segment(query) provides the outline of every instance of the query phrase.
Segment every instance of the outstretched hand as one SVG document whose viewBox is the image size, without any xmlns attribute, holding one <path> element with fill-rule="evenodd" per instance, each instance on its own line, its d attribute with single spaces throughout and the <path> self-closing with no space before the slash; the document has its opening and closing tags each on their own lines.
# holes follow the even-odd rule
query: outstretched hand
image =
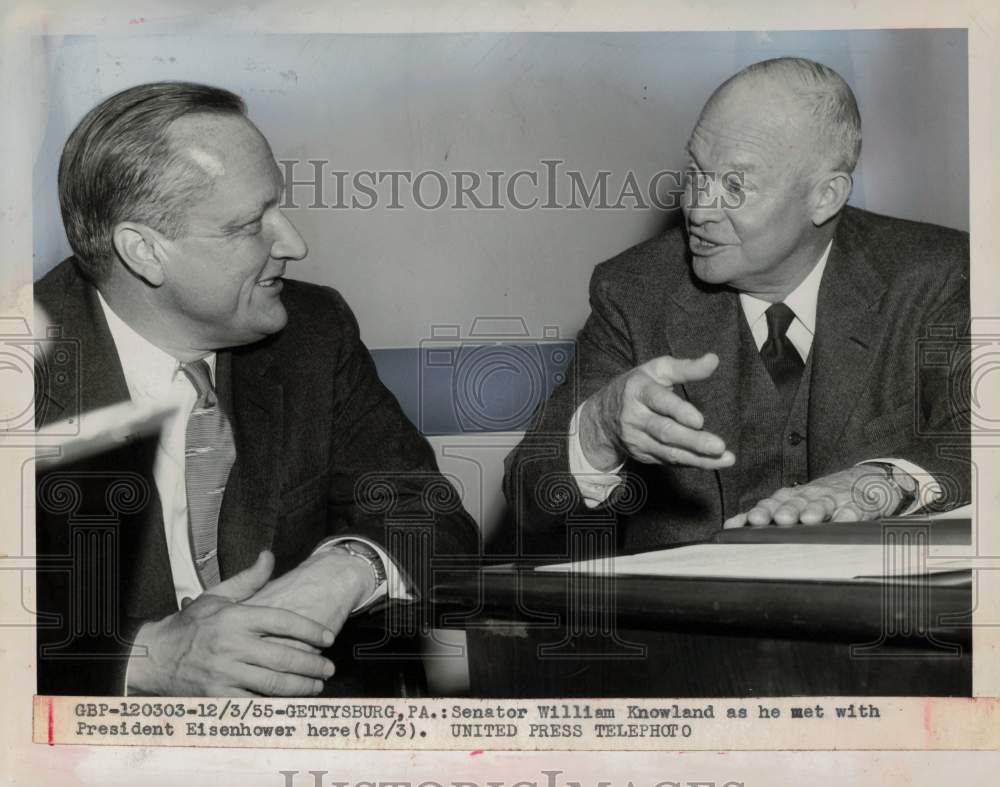
<svg viewBox="0 0 1000 787">
<path fill-rule="evenodd" d="M 699 410 L 674 391 L 677 384 L 708 379 L 718 366 L 718 356 L 709 352 L 697 359 L 681 359 L 663 355 L 620 375 L 586 401 L 581 411 L 579 430 L 581 446 L 590 464 L 599 470 L 608 471 L 620 464 L 628 457 L 644 463 L 685 465 L 712 470 L 732 466 L 736 459 L 720 437 L 703 429 L 705 420 Z"/>
</svg>

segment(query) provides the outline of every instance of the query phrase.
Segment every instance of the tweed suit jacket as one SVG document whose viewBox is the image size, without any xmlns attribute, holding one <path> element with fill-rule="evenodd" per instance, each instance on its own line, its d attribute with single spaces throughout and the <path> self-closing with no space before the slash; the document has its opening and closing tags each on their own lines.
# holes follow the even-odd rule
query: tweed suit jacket
<svg viewBox="0 0 1000 787">
<path fill-rule="evenodd" d="M 952 506 L 970 500 L 968 353 L 969 307 L 969 247 L 967 234 L 929 224 L 900 220 L 849 207 L 840 214 L 818 298 L 808 419 L 808 481 L 867 460 L 890 457 L 913 461 L 941 482 L 946 496 L 940 506 Z M 616 376 L 661 355 L 692 359 L 710 351 L 720 356 L 719 367 L 709 379 L 680 386 L 678 391 L 703 413 L 705 428 L 721 436 L 729 447 L 738 445 L 740 380 L 737 375 L 740 320 L 745 320 L 735 290 L 705 285 L 692 274 L 685 230 L 679 226 L 596 267 L 590 283 L 591 314 L 577 338 L 576 354 L 566 380 L 539 409 L 530 431 L 507 459 L 504 490 L 518 529 L 542 552 L 564 551 L 566 523 L 604 514 L 617 520 L 618 546 L 634 548 L 706 539 L 738 510 L 739 466 L 715 472 L 686 467 L 644 465 L 630 459 L 623 470 L 629 485 L 596 512 L 585 509 L 575 483 L 568 483 L 567 429 L 576 407 Z"/>
<path fill-rule="evenodd" d="M 232 423 L 237 456 L 225 490 L 219 521 L 219 561 L 223 579 L 251 566 L 262 549 L 271 549 L 276 557 L 275 577 L 295 567 L 325 538 L 336 535 L 364 537 L 383 546 L 410 579 L 418 596 L 430 580 L 428 558 L 475 553 L 478 533 L 449 483 L 439 474 L 431 447 L 404 415 L 392 394 L 380 383 L 349 306 L 336 290 L 288 280 L 282 296 L 289 319 L 284 330 L 259 342 L 218 352 L 216 377 L 219 398 Z M 132 636 L 141 624 L 177 611 L 160 503 L 151 476 L 153 447 L 138 444 L 118 450 L 112 470 L 145 473 L 150 499 L 139 511 L 120 511 L 113 592 L 119 600 L 100 624 L 116 630 L 96 646 L 107 657 L 76 656 L 66 630 L 74 595 L 64 584 L 73 580 L 56 572 L 39 574 L 39 611 L 63 620 L 38 630 L 40 645 L 59 643 L 57 658 L 39 660 L 39 693 L 122 694 L 125 659 Z M 36 392 L 36 422 L 39 427 L 130 398 L 124 375 L 93 286 L 82 276 L 71 257 L 35 284 L 35 297 L 66 340 L 78 344 L 78 374 L 45 378 Z M 68 550 L 65 522 L 38 515 L 39 556 L 58 556 Z M 96 648 L 92 637 L 85 647 L 90 653 Z M 337 663 L 338 677 L 343 671 L 343 655 Z"/>
</svg>

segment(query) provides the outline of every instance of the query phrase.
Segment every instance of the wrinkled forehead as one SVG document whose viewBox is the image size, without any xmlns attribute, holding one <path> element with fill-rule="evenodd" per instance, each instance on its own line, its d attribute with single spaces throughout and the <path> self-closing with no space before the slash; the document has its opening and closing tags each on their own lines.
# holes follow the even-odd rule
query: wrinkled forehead
<svg viewBox="0 0 1000 787">
<path fill-rule="evenodd" d="M 814 124 L 808 111 L 792 92 L 774 80 L 749 79 L 724 88 L 714 95 L 705 106 L 689 140 L 688 149 L 694 159 L 704 168 L 783 172 L 798 168 L 812 156 L 818 142 Z"/>
</svg>

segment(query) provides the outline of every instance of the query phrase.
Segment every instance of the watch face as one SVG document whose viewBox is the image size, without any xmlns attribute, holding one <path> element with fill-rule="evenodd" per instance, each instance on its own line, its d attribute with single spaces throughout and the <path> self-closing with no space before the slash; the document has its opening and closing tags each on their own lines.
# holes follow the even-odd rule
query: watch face
<svg viewBox="0 0 1000 787">
<path fill-rule="evenodd" d="M 908 511 L 917 498 L 917 493 L 919 486 L 917 481 L 906 473 L 898 472 L 895 465 L 884 465 L 889 482 L 899 491 L 900 499 L 896 508 L 891 515 L 896 516 Z"/>
<path fill-rule="evenodd" d="M 903 489 L 907 494 L 914 495 L 917 491 L 919 487 L 918 481 L 907 473 L 899 471 L 897 467 L 892 470 L 892 477 L 895 483 Z"/>
</svg>

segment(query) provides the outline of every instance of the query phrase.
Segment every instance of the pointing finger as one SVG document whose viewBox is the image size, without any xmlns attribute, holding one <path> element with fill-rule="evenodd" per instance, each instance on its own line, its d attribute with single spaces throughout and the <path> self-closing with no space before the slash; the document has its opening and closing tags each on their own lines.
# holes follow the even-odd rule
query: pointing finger
<svg viewBox="0 0 1000 787">
<path fill-rule="evenodd" d="M 718 356 L 713 353 L 708 353 L 696 359 L 680 359 L 669 356 L 662 356 L 651 361 L 649 371 L 652 376 L 665 385 L 671 385 L 679 383 L 698 381 L 706 379 L 716 370 L 719 362 Z"/>
</svg>

